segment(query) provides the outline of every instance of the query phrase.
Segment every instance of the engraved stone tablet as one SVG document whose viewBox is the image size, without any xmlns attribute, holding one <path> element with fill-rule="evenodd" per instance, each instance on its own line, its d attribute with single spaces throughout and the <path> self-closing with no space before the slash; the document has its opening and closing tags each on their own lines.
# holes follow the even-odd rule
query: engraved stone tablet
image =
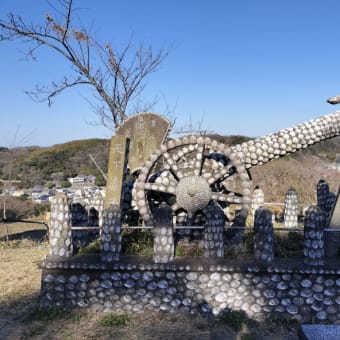
<svg viewBox="0 0 340 340">
<path fill-rule="evenodd" d="M 108 171 L 105 200 L 104 207 L 105 209 L 110 207 L 110 204 L 116 204 L 119 208 L 121 201 L 121 195 L 124 173 L 125 155 L 127 151 L 126 148 L 126 137 L 119 135 L 117 135 L 112 137 L 111 141 L 109 158 Z"/>
<path fill-rule="evenodd" d="M 127 166 L 130 170 L 131 174 L 140 168 L 150 156 L 155 151 L 160 148 L 161 144 L 165 141 L 168 132 L 170 128 L 170 122 L 165 118 L 159 115 L 151 113 L 141 113 L 128 119 L 116 129 L 116 135 L 112 138 L 111 142 L 108 169 L 108 174 L 106 190 L 106 195 L 104 207 L 107 208 L 112 204 L 117 204 L 120 208 L 121 202 L 122 187 L 124 180 L 124 171 Z M 129 144 L 128 149 L 126 142 L 129 138 Z"/>
<path fill-rule="evenodd" d="M 120 126 L 116 129 L 116 135 L 120 135 L 130 139 L 130 143 L 128 165 L 129 170 L 130 168 L 130 173 L 133 173 L 141 167 L 154 151 L 156 151 L 165 140 L 170 128 L 170 122 L 165 118 L 159 115 L 152 113 L 141 113 L 128 119 Z"/>
</svg>

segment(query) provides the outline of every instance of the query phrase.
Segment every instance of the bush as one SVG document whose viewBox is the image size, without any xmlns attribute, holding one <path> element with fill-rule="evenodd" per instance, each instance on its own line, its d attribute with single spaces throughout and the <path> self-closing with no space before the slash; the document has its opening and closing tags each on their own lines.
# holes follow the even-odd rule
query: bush
<svg viewBox="0 0 340 340">
<path fill-rule="evenodd" d="M 71 185 L 72 184 L 68 181 L 66 180 L 62 181 L 60 183 L 61 188 L 69 188 Z"/>
</svg>

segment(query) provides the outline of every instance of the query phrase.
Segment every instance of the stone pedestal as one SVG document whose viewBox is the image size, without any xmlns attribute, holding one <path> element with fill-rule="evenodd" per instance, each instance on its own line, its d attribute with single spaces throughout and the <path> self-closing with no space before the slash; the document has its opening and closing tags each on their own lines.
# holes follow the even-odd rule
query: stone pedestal
<svg viewBox="0 0 340 340">
<path fill-rule="evenodd" d="M 73 255 L 72 234 L 70 222 L 70 214 L 68 200 L 66 194 L 58 194 L 51 203 L 50 225 L 49 230 L 50 256 L 69 257 Z"/>
<path fill-rule="evenodd" d="M 174 256 L 174 236 L 172 222 L 172 211 L 170 207 L 166 203 L 162 203 L 159 208 L 155 212 L 153 218 L 153 225 L 154 223 L 153 232 L 154 239 L 153 254 L 153 261 L 156 263 L 167 263 L 173 260 Z"/>
<path fill-rule="evenodd" d="M 224 238 L 223 238 L 225 222 L 225 216 L 222 209 L 214 202 L 207 207 L 206 212 L 206 222 L 204 232 L 204 257 L 209 258 L 224 258 Z"/>
<path fill-rule="evenodd" d="M 274 256 L 273 249 L 273 236 L 272 213 L 263 207 L 261 207 L 256 210 L 255 216 L 254 231 L 254 260 L 262 262 L 267 264 L 273 261 Z"/>
<path fill-rule="evenodd" d="M 284 224 L 286 228 L 291 228 L 295 227 L 295 229 L 298 225 L 298 195 L 295 189 L 292 188 L 287 191 L 285 202 L 284 217 Z"/>
<path fill-rule="evenodd" d="M 325 180 L 321 179 L 317 184 L 316 190 L 317 196 L 317 205 L 322 211 L 326 211 L 327 202 L 327 198 L 329 194 L 329 186 L 327 182 Z"/>
<path fill-rule="evenodd" d="M 304 223 L 304 254 L 305 258 L 304 260 L 305 264 L 311 266 L 315 266 L 324 265 L 324 231 L 326 220 L 326 215 L 320 208 L 315 206 L 311 206 L 306 212 Z"/>
<path fill-rule="evenodd" d="M 256 187 L 253 192 L 252 200 L 251 205 L 251 214 L 253 217 L 254 219 L 256 210 L 264 204 L 264 194 L 262 190 L 258 187 Z"/>
<path fill-rule="evenodd" d="M 121 225 L 121 212 L 117 205 L 111 205 L 108 209 L 104 210 L 103 217 L 103 222 L 100 247 L 101 251 L 101 262 L 111 262 L 118 261 L 120 257 L 122 236 L 121 233 L 122 232 Z"/>
</svg>

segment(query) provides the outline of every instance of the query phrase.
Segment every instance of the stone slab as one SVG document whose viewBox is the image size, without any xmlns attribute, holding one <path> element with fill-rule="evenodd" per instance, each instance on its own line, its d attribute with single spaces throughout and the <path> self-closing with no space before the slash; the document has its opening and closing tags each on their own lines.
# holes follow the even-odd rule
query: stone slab
<svg viewBox="0 0 340 340">
<path fill-rule="evenodd" d="M 131 174 L 140 168 L 149 158 L 152 153 L 160 148 L 161 145 L 165 140 L 170 128 L 170 122 L 162 116 L 152 113 L 141 113 L 126 120 L 116 131 L 116 135 L 120 135 L 130 139 L 130 143 L 128 165 Z"/>
<path fill-rule="evenodd" d="M 108 208 L 112 204 L 121 205 L 121 197 L 122 189 L 124 174 L 124 169 L 125 165 L 127 140 L 124 136 L 118 135 L 113 136 L 111 141 L 109 158 L 108 171 L 105 200 L 104 205 L 104 209 Z"/>
<path fill-rule="evenodd" d="M 333 228 L 340 229 L 340 200 L 339 198 L 340 188 L 337 194 L 335 203 L 333 208 L 331 214 L 329 222 L 329 228 Z"/>
<path fill-rule="evenodd" d="M 300 329 L 299 330 L 299 339 L 304 340 L 339 340 L 340 338 L 340 325 L 319 325 L 308 324 L 304 325 L 301 325 Z"/>
</svg>

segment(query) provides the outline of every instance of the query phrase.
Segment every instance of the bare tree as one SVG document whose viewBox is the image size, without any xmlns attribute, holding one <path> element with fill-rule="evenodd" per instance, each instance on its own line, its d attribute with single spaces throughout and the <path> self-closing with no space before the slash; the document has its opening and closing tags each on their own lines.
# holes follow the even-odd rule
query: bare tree
<svg viewBox="0 0 340 340">
<path fill-rule="evenodd" d="M 94 111 L 99 117 L 99 123 L 113 130 L 119 126 L 131 113 L 134 104 L 138 102 L 139 97 L 145 86 L 145 79 L 152 73 L 157 70 L 168 54 L 167 50 L 161 49 L 155 53 L 151 46 L 140 45 L 135 47 L 131 38 L 120 52 L 114 49 L 110 43 L 102 44 L 96 39 L 86 27 L 77 27 L 74 23 L 77 18 L 78 9 L 74 8 L 73 0 L 53 0 L 57 5 L 51 7 L 54 14 L 45 13 L 45 21 L 41 24 L 32 24 L 25 21 L 22 17 L 9 13 L 5 20 L 0 19 L 0 41 L 9 41 L 18 40 L 24 43 L 28 43 L 27 56 L 35 60 L 37 50 L 42 47 L 48 47 L 68 61 L 72 67 L 72 72 L 59 81 L 52 81 L 49 86 L 38 86 L 32 91 L 28 92 L 33 98 L 39 101 L 47 101 L 50 106 L 54 98 L 67 89 L 80 85 L 88 85 L 92 90 L 96 100 L 90 102 Z"/>
</svg>

